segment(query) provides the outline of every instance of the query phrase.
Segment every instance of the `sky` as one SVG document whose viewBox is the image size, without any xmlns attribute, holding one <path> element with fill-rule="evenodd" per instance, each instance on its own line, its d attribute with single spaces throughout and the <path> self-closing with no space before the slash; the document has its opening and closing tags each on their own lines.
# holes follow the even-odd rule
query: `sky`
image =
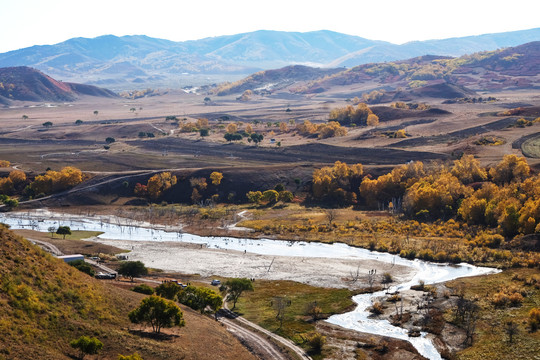
<svg viewBox="0 0 540 360">
<path fill-rule="evenodd" d="M 36 45 L 55 44 L 74 37 L 94 37 L 102 35 L 143 35 L 176 41 L 194 40 L 209 37 L 261 30 L 298 31 L 330 30 L 374 40 L 383 40 L 398 44 L 410 41 L 447 38 L 528 29 L 540 27 L 540 0 L 514 0 L 510 1 L 492 0 L 320 0 L 158 0 L 0 0 L 0 19 L 2 26 L 0 33 L 0 53 Z"/>
</svg>

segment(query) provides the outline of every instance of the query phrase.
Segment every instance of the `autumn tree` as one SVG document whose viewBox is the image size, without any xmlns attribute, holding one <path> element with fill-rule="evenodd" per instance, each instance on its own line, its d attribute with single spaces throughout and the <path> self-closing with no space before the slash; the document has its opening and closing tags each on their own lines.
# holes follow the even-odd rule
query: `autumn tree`
<svg viewBox="0 0 540 360">
<path fill-rule="evenodd" d="M 36 194 L 49 194 L 71 188 L 82 182 L 82 171 L 74 167 L 68 167 L 70 166 L 64 168 L 59 172 L 51 170 L 47 171 L 44 175 L 38 175 L 30 185 L 31 190 Z"/>
<path fill-rule="evenodd" d="M 247 124 L 245 128 L 245 132 L 248 134 L 250 134 L 254 132 L 253 128 L 251 124 Z"/>
<path fill-rule="evenodd" d="M 217 186 L 220 185 L 221 182 L 223 178 L 223 174 L 219 172 L 212 172 L 210 175 L 210 179 L 213 185 Z"/>
<path fill-rule="evenodd" d="M 274 204 L 278 201 L 279 197 L 279 193 L 277 191 L 273 190 L 267 190 L 263 192 L 262 195 L 261 201 L 263 201 L 267 203 L 268 204 Z"/>
<path fill-rule="evenodd" d="M 458 200 L 462 199 L 472 193 L 472 189 L 465 186 L 454 176 L 450 173 L 445 171 L 437 176 L 431 175 L 420 179 L 407 189 L 403 201 L 403 207 L 405 212 L 411 216 L 418 216 L 424 213 L 430 218 L 437 218 L 440 216 L 448 216 L 456 213 L 458 205 Z"/>
<path fill-rule="evenodd" d="M 487 173 L 485 169 L 481 167 L 479 161 L 475 159 L 473 155 L 463 155 L 460 160 L 455 160 L 453 166 L 451 170 L 452 175 L 456 177 L 464 184 L 468 184 L 474 182 L 483 181 L 487 179 Z"/>
<path fill-rule="evenodd" d="M 262 200 L 263 195 L 261 191 L 251 191 L 245 194 L 249 202 L 257 204 Z"/>
<path fill-rule="evenodd" d="M 209 126 L 209 120 L 206 118 L 198 118 L 196 122 L 196 126 L 199 130 L 202 129 L 207 129 Z"/>
<path fill-rule="evenodd" d="M 314 170 L 312 179 L 313 179 L 312 189 L 314 198 L 320 200 L 324 200 L 340 204 L 348 204 L 355 203 L 357 195 L 355 191 L 358 189 L 363 173 L 363 166 L 359 164 L 349 166 L 345 163 L 338 161 L 331 167 L 325 167 Z"/>
<path fill-rule="evenodd" d="M 234 123 L 229 123 L 226 128 L 226 132 L 232 134 L 236 133 L 238 130 L 238 128 L 236 124 Z"/>
<path fill-rule="evenodd" d="M 530 173 L 530 168 L 525 158 L 511 154 L 504 156 L 502 161 L 500 162 L 494 167 L 489 170 L 489 175 L 497 185 L 507 184 L 513 181 L 521 181 L 528 177 Z"/>
<path fill-rule="evenodd" d="M 19 170 L 14 170 L 9 173 L 8 177 L 12 182 L 15 187 L 17 187 L 26 183 L 27 178 L 25 173 L 23 171 Z"/>
<path fill-rule="evenodd" d="M 372 110 L 364 103 L 359 103 L 356 108 L 350 105 L 343 108 L 334 109 L 330 112 L 329 119 L 331 121 L 335 121 L 342 125 L 349 125 L 354 124 L 360 126 L 374 126 L 378 124 L 379 120 L 377 116 L 373 114 Z M 371 118 L 368 116 L 373 115 Z"/>
<path fill-rule="evenodd" d="M 160 333 L 161 329 L 176 326 L 181 327 L 185 325 L 182 310 L 173 301 L 167 300 L 155 295 L 152 295 L 143 299 L 138 307 L 130 312 L 128 315 L 130 321 L 137 324 L 142 323 L 152 325 L 153 332 Z"/>
<path fill-rule="evenodd" d="M 151 198 L 156 199 L 160 197 L 164 192 L 168 190 L 177 183 L 177 178 L 169 172 L 164 172 L 157 174 L 153 175 L 148 181 L 147 186 L 147 190 L 148 194 Z"/>
<path fill-rule="evenodd" d="M 338 137 L 345 136 L 347 133 L 347 129 L 341 126 L 338 122 L 334 121 L 329 121 L 328 124 L 322 124 L 317 127 L 317 131 L 319 132 L 318 138 L 321 139 L 329 138 L 334 137 Z"/>
<path fill-rule="evenodd" d="M 377 126 L 379 123 L 379 118 L 377 115 L 373 114 L 369 114 L 367 117 L 366 121 L 366 125 L 369 126 Z"/>
</svg>

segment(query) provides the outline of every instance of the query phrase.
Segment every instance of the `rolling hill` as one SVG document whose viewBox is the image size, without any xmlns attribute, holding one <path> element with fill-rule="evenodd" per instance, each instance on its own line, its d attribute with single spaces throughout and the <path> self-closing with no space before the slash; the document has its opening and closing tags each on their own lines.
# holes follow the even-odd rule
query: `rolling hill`
<svg viewBox="0 0 540 360">
<path fill-rule="evenodd" d="M 369 64 L 362 65 L 308 82 L 299 80 L 290 90 L 297 93 L 308 94 L 318 93 L 355 84 L 366 84 L 365 92 L 375 91 L 365 100 L 369 103 L 385 102 L 410 99 L 412 97 L 429 97 L 447 99 L 475 96 L 475 91 L 533 88 L 538 88 L 540 84 L 540 40 L 510 48 L 486 52 L 481 52 L 456 58 L 435 56 L 424 56 L 401 61 Z"/>
<path fill-rule="evenodd" d="M 48 101 L 52 102 L 73 101 L 82 95 L 102 97 L 117 97 L 118 95 L 109 90 L 100 88 L 94 86 L 67 82 L 59 82 L 37 70 L 29 67 L 22 66 L 16 67 L 0 68 L 0 102 L 4 104 L 9 104 L 11 100 L 30 101 Z"/>
<path fill-rule="evenodd" d="M 0 54 L 0 67 L 31 66 L 64 81 L 78 82 L 112 87 L 117 90 L 156 85 L 175 87 L 191 84 L 210 83 L 216 79 L 224 78 L 236 80 L 256 71 L 283 67 L 289 65 L 308 65 L 314 67 L 350 67 L 368 63 L 400 60 L 428 54 L 450 56 L 457 56 L 478 51 L 493 50 L 502 47 L 513 46 L 540 39 L 540 28 L 528 30 L 449 39 L 412 42 L 399 45 L 324 30 L 304 33 L 260 30 L 248 33 L 215 37 L 183 42 L 176 42 L 139 35 L 119 37 L 108 35 L 92 38 L 75 38 L 53 45 L 35 46 Z"/>
</svg>

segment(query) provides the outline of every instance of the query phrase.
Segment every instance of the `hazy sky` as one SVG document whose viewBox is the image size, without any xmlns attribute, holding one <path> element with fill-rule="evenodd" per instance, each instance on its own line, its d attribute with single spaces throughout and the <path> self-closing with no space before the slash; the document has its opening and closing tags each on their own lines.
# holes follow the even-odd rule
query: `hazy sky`
<svg viewBox="0 0 540 360">
<path fill-rule="evenodd" d="M 418 40 L 434 39 L 527 29 L 540 27 L 540 0 L 514 0 L 510 1 L 490 0 L 335 0 L 268 0 L 264 1 L 250 0 L 88 0 L 0 0 L 0 52 L 36 45 L 59 43 L 73 37 L 94 37 L 111 33 L 118 36 L 140 34 L 177 41 L 191 40 L 214 36 L 227 35 L 264 29 L 302 32 L 325 29 L 376 40 L 384 40 L 396 43 Z"/>
</svg>

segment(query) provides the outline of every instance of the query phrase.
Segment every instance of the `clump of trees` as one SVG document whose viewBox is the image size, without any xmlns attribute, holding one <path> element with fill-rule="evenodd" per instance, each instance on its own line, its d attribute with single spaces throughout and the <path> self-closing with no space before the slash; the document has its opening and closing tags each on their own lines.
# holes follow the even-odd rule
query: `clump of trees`
<svg viewBox="0 0 540 360">
<path fill-rule="evenodd" d="M 320 169 L 316 169 L 313 173 L 313 187 L 312 185 L 313 197 L 315 200 L 340 205 L 355 204 L 357 201 L 357 194 L 363 173 L 363 167 L 361 164 L 349 165 L 340 161 L 336 161 L 334 165 L 330 167 L 324 167 Z"/>
<path fill-rule="evenodd" d="M 309 120 L 306 120 L 302 123 L 296 125 L 296 130 L 300 135 L 305 136 L 316 136 L 320 139 L 328 138 L 333 137 L 339 137 L 347 135 L 347 129 L 335 121 L 329 121 L 328 123 L 316 124 L 311 123 Z"/>
<path fill-rule="evenodd" d="M 195 132 L 200 132 L 204 130 L 207 134 L 209 131 L 209 120 L 206 118 L 200 118 L 193 122 L 186 122 L 179 125 L 180 132 L 184 133 Z"/>
<path fill-rule="evenodd" d="M 147 196 L 153 199 L 156 199 L 162 196 L 163 194 L 177 183 L 177 177 L 173 175 L 169 172 L 162 172 L 154 175 L 148 180 L 147 185 L 136 183 L 134 189 L 134 194 L 138 196 Z"/>
<path fill-rule="evenodd" d="M 425 103 L 411 103 L 399 102 L 395 102 L 390 105 L 391 107 L 399 109 L 414 110 L 422 111 L 423 110 L 428 110 L 432 107 L 431 106 Z"/>
<path fill-rule="evenodd" d="M 379 119 L 365 103 L 359 103 L 356 108 L 350 105 L 342 108 L 333 109 L 330 113 L 329 118 L 330 121 L 335 121 L 342 125 L 351 125 L 353 124 L 357 126 L 375 126 L 379 124 Z"/>
<path fill-rule="evenodd" d="M 83 180 L 83 175 L 81 170 L 74 167 L 69 166 L 64 168 L 60 171 L 49 170 L 43 175 L 36 176 L 34 180 L 29 186 L 29 188 L 33 194 L 51 194 L 60 191 L 66 190 L 80 184 Z"/>
<path fill-rule="evenodd" d="M 289 191 L 284 189 L 283 185 L 279 184 L 274 189 L 270 189 L 262 192 L 260 191 L 251 191 L 246 193 L 246 197 L 250 203 L 257 204 L 273 205 L 279 201 L 286 202 L 292 202 L 295 196 Z"/>
<path fill-rule="evenodd" d="M 211 289 L 204 287 L 196 287 L 190 285 L 180 291 L 179 290 L 178 298 L 179 302 L 203 313 L 209 308 L 214 314 L 221 308 L 223 303 L 223 299 L 221 295 L 217 292 Z"/>
<path fill-rule="evenodd" d="M 27 178 L 25 173 L 20 170 L 14 170 L 9 173 L 8 177 L 0 178 L 0 194 L 11 195 L 20 190 L 23 189 L 27 182 Z"/>
</svg>

